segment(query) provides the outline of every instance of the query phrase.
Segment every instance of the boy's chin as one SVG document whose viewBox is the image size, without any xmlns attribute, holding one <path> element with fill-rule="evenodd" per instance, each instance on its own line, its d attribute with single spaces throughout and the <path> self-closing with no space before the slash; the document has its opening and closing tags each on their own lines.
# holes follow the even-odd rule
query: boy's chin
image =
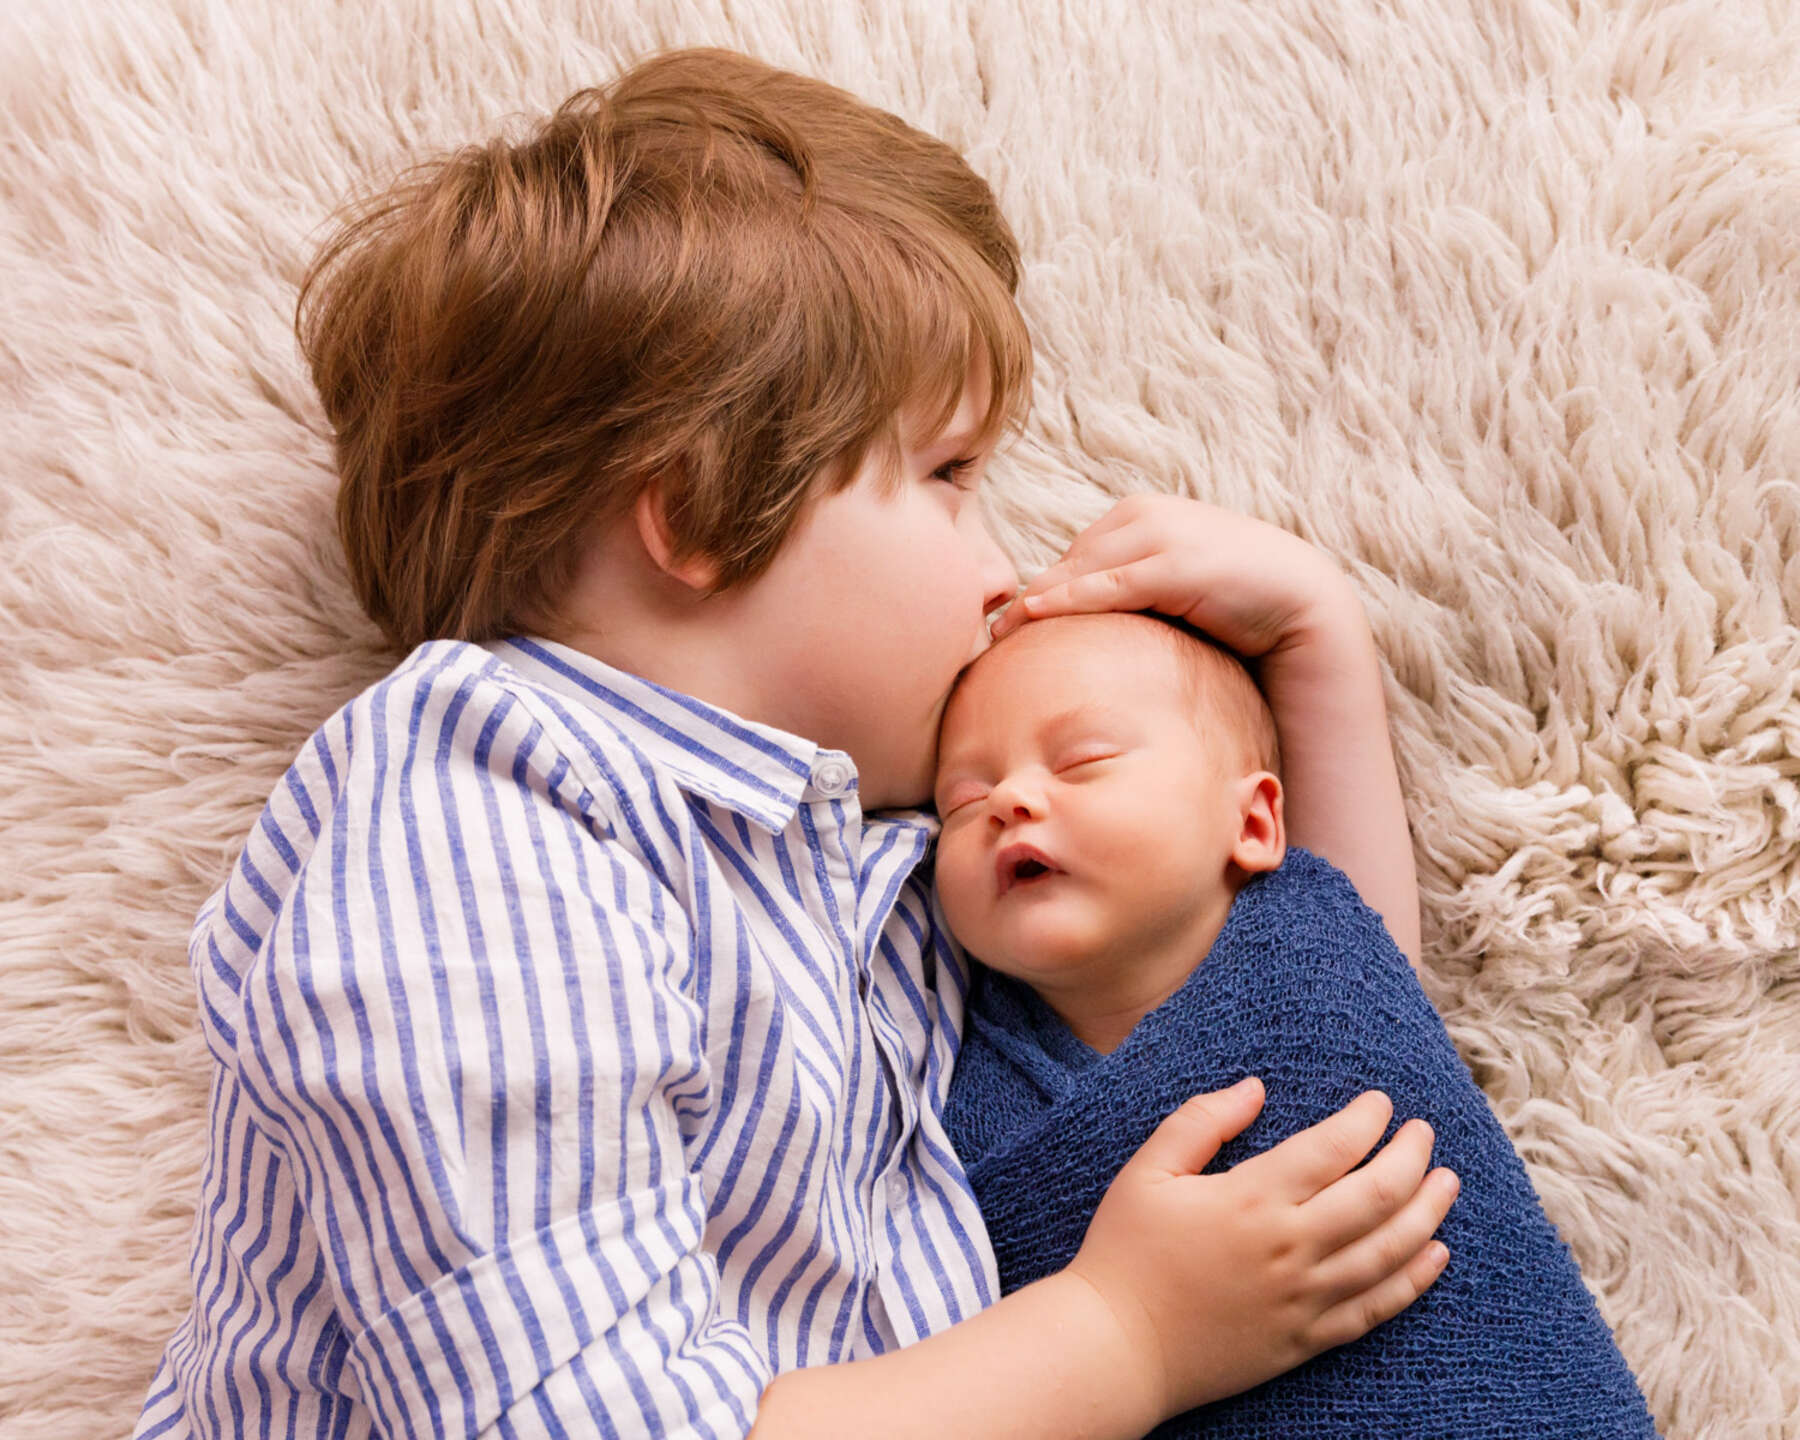
<svg viewBox="0 0 1800 1440">
<path fill-rule="evenodd" d="M 934 802 L 935 760 L 934 755 L 931 761 L 918 766 L 916 772 L 906 776 L 870 777 L 872 783 L 864 787 L 863 805 L 865 810 L 921 809 L 935 812 Z"/>
<path fill-rule="evenodd" d="M 861 796 L 863 811 L 867 812 L 905 810 L 923 810 L 935 813 L 930 787 L 926 786 L 921 793 L 917 787 L 903 786 L 898 787 L 888 786 L 863 791 Z"/>
</svg>

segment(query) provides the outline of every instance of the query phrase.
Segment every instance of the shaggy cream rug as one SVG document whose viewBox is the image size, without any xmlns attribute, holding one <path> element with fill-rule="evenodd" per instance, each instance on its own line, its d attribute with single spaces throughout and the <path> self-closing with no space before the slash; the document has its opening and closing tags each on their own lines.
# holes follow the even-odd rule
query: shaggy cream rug
<svg viewBox="0 0 1800 1440">
<path fill-rule="evenodd" d="M 185 958 L 185 932 L 293 752 L 318 721 L 392 662 L 350 600 L 331 528 L 329 447 L 288 329 L 295 283 L 334 203 L 415 154 L 491 133 L 664 44 L 725 43 L 836 81 L 946 137 L 990 177 L 1021 235 L 1040 365 L 1031 430 L 998 470 L 996 521 L 1028 572 L 1117 495 L 1147 487 L 1195 493 L 1285 524 L 1337 555 L 1359 582 L 1382 647 L 1423 892 L 1428 986 L 1584 1269 L 1668 1436 L 1772 1440 L 1800 1432 L 1800 699 L 1800 108 L 1800 7 L 1780 0 L 1070 0 L 734 0 L 140 0 L 135 5 L 8 0 L 0 32 L 0 548 L 0 1428 L 10 1440 L 123 1433 L 181 1307 L 208 1075 Z"/>
</svg>

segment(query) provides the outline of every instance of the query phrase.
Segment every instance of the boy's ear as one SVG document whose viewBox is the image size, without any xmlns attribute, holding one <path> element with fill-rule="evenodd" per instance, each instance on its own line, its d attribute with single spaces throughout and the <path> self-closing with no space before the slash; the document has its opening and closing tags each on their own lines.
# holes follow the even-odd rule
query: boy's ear
<svg viewBox="0 0 1800 1440">
<path fill-rule="evenodd" d="M 1272 772 L 1261 771 L 1246 777 L 1240 783 L 1244 788 L 1241 826 L 1238 840 L 1229 858 L 1245 873 L 1271 871 L 1279 867 L 1285 855 L 1286 844 L 1282 784 Z"/>
<path fill-rule="evenodd" d="M 668 525 L 661 481 L 651 481 L 642 488 L 633 506 L 633 517 L 639 538 L 650 558 L 663 573 L 691 589 L 704 593 L 710 592 L 717 583 L 719 573 L 717 564 L 706 556 L 698 555 L 676 558 L 673 535 Z"/>
</svg>

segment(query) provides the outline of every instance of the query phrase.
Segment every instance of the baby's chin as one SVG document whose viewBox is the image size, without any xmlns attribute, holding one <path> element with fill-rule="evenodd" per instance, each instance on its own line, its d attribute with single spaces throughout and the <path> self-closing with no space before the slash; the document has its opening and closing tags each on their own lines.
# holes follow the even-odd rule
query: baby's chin
<svg viewBox="0 0 1800 1440">
<path fill-rule="evenodd" d="M 1067 934 L 1052 930 L 1039 940 L 1028 934 L 983 934 L 971 937 L 978 943 L 964 942 L 964 949 L 989 968 L 1035 988 L 1060 988 L 1077 981 L 1090 970 L 1100 949 Z"/>
</svg>

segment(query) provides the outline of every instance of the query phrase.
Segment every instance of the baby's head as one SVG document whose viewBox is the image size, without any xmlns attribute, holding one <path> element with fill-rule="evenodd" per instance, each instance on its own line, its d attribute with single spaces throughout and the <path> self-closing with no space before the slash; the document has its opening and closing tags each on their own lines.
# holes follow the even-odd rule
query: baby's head
<svg viewBox="0 0 1800 1440">
<path fill-rule="evenodd" d="M 1245 878 L 1279 866 L 1285 847 L 1276 729 L 1269 708 L 1241 661 L 1196 632 L 1155 615 L 1116 613 L 1059 617 L 1027 623 L 988 650 L 967 669 L 944 712 L 935 797 L 943 822 L 936 863 L 937 884 L 950 926 L 971 954 L 1047 993 L 1084 985 L 1106 986 L 1147 966 L 1185 975 L 1203 958 Z"/>
</svg>

